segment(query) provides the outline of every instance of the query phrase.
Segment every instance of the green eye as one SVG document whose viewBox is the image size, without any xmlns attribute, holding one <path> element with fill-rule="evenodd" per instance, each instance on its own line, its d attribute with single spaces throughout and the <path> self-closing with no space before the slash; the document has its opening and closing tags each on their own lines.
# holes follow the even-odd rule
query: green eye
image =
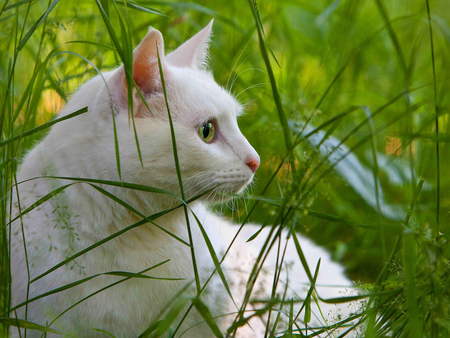
<svg viewBox="0 0 450 338">
<path fill-rule="evenodd" d="M 213 139 L 215 130 L 213 124 L 210 122 L 206 122 L 208 123 L 203 123 L 203 124 L 199 126 L 198 132 L 200 137 L 204 142 L 208 143 Z"/>
</svg>

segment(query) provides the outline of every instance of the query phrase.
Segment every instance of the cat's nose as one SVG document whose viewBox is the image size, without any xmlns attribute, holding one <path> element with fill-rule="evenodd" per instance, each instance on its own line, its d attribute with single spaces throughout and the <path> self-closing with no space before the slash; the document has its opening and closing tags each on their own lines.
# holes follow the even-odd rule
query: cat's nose
<svg viewBox="0 0 450 338">
<path fill-rule="evenodd" d="M 248 157 L 246 161 L 246 163 L 250 169 L 251 169 L 254 174 L 256 170 L 257 170 L 260 164 L 260 162 L 259 158 L 253 157 Z"/>
</svg>

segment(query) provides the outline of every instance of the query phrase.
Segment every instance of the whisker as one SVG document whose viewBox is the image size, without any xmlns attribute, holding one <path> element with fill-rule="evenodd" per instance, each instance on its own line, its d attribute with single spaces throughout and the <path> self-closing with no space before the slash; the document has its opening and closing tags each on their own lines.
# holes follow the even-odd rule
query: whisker
<svg viewBox="0 0 450 338">
<path fill-rule="evenodd" d="M 201 187 L 200 191 L 203 190 L 204 190 L 210 186 L 212 184 L 218 181 L 216 180 L 213 181 L 202 187 L 201 186 L 205 183 L 201 182 L 201 181 L 194 184 L 187 189 L 186 188 L 185 193 L 189 193 L 192 190 Z"/>
<path fill-rule="evenodd" d="M 240 95 L 241 95 L 246 91 L 250 89 L 255 88 L 263 87 L 267 85 L 269 85 L 269 83 L 257 83 L 259 84 L 255 84 L 248 87 L 244 89 L 236 95 L 236 99 L 238 99 Z"/>
<path fill-rule="evenodd" d="M 237 72 L 247 59 L 256 53 L 258 52 L 255 52 L 257 51 L 253 52 L 246 57 L 241 63 L 236 72 L 233 78 L 233 80 L 230 86 L 229 90 L 231 93 L 231 91 L 233 87 L 235 82 L 241 73 L 238 74 Z"/>
<path fill-rule="evenodd" d="M 244 106 L 246 106 L 260 99 L 261 97 L 262 96 L 258 96 L 258 97 L 248 102 L 241 104 Z"/>
<path fill-rule="evenodd" d="M 228 78 L 227 81 L 226 87 L 225 87 L 227 91 L 229 91 L 228 87 L 230 78 L 233 73 L 234 70 L 242 55 L 244 53 L 248 46 L 251 41 L 252 41 L 254 34 L 253 34 L 251 38 L 250 38 L 245 46 L 239 55 L 235 63 L 232 68 Z M 248 57 L 242 61 L 244 62 L 246 61 Z M 241 63 L 238 68 L 239 69 L 242 64 L 243 63 Z M 256 51 L 251 54 L 249 55 L 251 55 L 257 52 Z M 230 88 L 231 90 L 231 87 Z"/>
<path fill-rule="evenodd" d="M 238 78 L 244 73 L 251 70 L 259 71 L 267 75 L 267 72 L 259 68 L 251 67 L 253 68 L 248 68 L 239 73 L 240 74 L 235 75 L 235 77 L 234 78 L 231 86 L 233 87 Z"/>
</svg>

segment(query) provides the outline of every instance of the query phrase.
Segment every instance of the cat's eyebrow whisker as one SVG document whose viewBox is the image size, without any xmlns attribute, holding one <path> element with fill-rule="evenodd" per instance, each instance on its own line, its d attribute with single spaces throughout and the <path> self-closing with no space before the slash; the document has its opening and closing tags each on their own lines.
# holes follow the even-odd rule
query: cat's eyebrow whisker
<svg viewBox="0 0 450 338">
<path fill-rule="evenodd" d="M 233 79 L 230 85 L 229 91 L 231 92 L 232 89 L 236 81 L 243 72 L 245 72 L 245 70 L 242 72 L 238 73 L 238 72 L 240 68 L 248 58 L 249 58 L 257 52 L 255 51 L 247 56 L 240 64 L 233 77 Z M 260 70 L 263 72 L 264 72 L 263 70 L 259 69 Z"/>
<path fill-rule="evenodd" d="M 235 77 L 231 86 L 232 88 L 234 85 L 234 84 L 241 75 L 242 74 L 248 71 L 252 70 L 259 71 L 265 74 L 266 76 L 267 74 L 267 72 L 259 68 L 251 67 L 253 68 L 248 68 L 244 70 L 235 76 Z"/>
<path fill-rule="evenodd" d="M 271 83 L 259 83 L 257 84 L 256 84 L 249 86 L 248 87 L 244 89 L 236 95 L 236 99 L 238 100 L 241 95 L 246 91 L 253 88 L 257 88 L 266 86 L 270 84 Z"/>
<path fill-rule="evenodd" d="M 246 45 L 241 52 L 238 57 L 236 61 L 231 70 L 227 80 L 226 86 L 226 90 L 230 91 L 232 88 L 232 86 L 228 87 L 230 78 L 233 73 L 234 70 L 241 57 L 247 48 L 250 42 L 252 41 L 254 34 L 253 34 L 251 38 L 248 41 Z M 257 52 L 255 51 L 254 51 L 243 60 L 239 65 L 237 69 L 238 70 L 242 65 L 250 56 L 255 54 Z"/>
</svg>

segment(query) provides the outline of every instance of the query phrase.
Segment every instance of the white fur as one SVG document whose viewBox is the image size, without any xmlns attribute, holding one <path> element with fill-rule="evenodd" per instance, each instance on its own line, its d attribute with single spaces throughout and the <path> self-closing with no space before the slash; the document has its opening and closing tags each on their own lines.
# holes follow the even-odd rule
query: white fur
<svg viewBox="0 0 450 338">
<path fill-rule="evenodd" d="M 94 77 L 77 91 L 60 115 L 66 115 L 87 105 L 88 113 L 55 125 L 47 137 L 26 156 L 18 174 L 18 181 L 44 176 L 77 177 L 119 181 L 115 152 L 112 105 L 118 135 L 122 181 L 166 189 L 179 196 L 179 190 L 165 100 L 162 91 L 143 92 L 151 112 L 142 103 L 134 91 L 135 123 L 142 155 L 143 168 L 139 160 L 132 123 L 128 115 L 123 86 L 123 67 L 115 71 Z M 91 328 L 99 328 L 112 333 L 117 337 L 135 337 L 144 331 L 170 303 L 182 287 L 189 283 L 188 293 L 195 294 L 192 261 L 190 249 L 151 224 L 147 223 L 125 233 L 87 253 L 31 284 L 29 294 L 31 298 L 89 276 L 110 271 L 138 272 L 170 258 L 168 263 L 145 274 L 156 277 L 187 278 L 183 281 L 132 279 L 106 290 L 83 302 L 59 318 L 51 327 L 77 337 L 105 336 Z M 211 27 L 207 26 L 207 34 L 203 31 L 179 48 L 192 51 L 195 57 L 177 66 L 180 56 L 163 60 L 170 108 L 173 120 L 186 199 L 221 184 L 215 191 L 240 192 L 253 178 L 253 171 L 245 164 L 248 158 L 260 158 L 239 130 L 236 120 L 242 109 L 238 102 L 215 82 L 212 75 L 197 65 L 205 58 Z M 28 277 L 22 237 L 25 236 L 31 280 L 73 254 L 140 220 L 137 216 L 85 183 L 76 183 L 23 217 L 23 233 L 20 219 L 12 223 L 12 283 L 13 307 L 26 299 Z M 28 320 L 43 325 L 51 321 L 61 312 L 84 297 L 122 278 L 115 276 L 100 276 L 73 288 L 32 302 L 28 307 Z M 249 224 L 225 263 L 237 300 L 243 295 L 238 282 L 248 277 L 248 270 L 239 272 L 234 267 L 252 264 L 249 257 L 257 254 L 266 229 L 256 241 L 246 245 L 244 241 L 258 228 Z M 135 191 L 106 185 L 99 185 L 143 214 L 151 215 L 177 205 L 178 200 L 167 195 Z M 215 194 L 209 194 L 190 206 L 202 222 L 217 252 L 221 251 L 237 228 L 209 212 L 204 201 L 215 202 Z M 19 185 L 19 199 L 13 194 L 14 216 L 57 187 L 74 181 L 38 178 Z M 214 268 L 210 255 L 194 218 L 190 216 L 193 242 L 201 281 L 205 281 Z M 202 298 L 216 316 L 233 310 L 219 278 L 213 278 Z M 184 212 L 180 208 L 157 219 L 156 224 L 189 242 Z M 322 256 L 322 266 L 327 266 L 331 277 L 339 278 L 328 283 L 350 285 L 341 268 L 329 260 L 329 255 L 302 238 L 301 243 L 316 251 L 315 259 Z M 212 333 L 206 325 L 192 326 L 203 319 L 193 310 L 179 332 L 189 329 L 183 337 L 211 337 Z M 215 120 L 217 136 L 212 143 L 204 143 L 197 133 L 198 126 L 211 119 Z M 304 277 L 292 273 L 294 281 L 307 282 Z M 19 318 L 25 318 L 25 306 L 16 311 Z M 247 327 L 241 329 L 243 338 L 251 335 Z M 158 85 L 160 79 L 156 73 L 149 74 Z M 36 331 L 29 331 L 27 337 L 40 337 Z M 289 255 L 296 256 L 295 250 L 290 249 Z M 268 270 L 275 265 L 272 258 Z M 194 61 L 197 66 L 186 67 Z"/>
<path fill-rule="evenodd" d="M 213 20 L 211 20 L 209 24 L 193 37 L 181 46 L 175 51 L 167 55 L 167 59 L 172 65 L 176 65 L 178 67 L 185 67 L 190 68 L 203 69 L 207 66 L 208 54 L 208 48 L 212 32 L 212 28 Z"/>
</svg>

